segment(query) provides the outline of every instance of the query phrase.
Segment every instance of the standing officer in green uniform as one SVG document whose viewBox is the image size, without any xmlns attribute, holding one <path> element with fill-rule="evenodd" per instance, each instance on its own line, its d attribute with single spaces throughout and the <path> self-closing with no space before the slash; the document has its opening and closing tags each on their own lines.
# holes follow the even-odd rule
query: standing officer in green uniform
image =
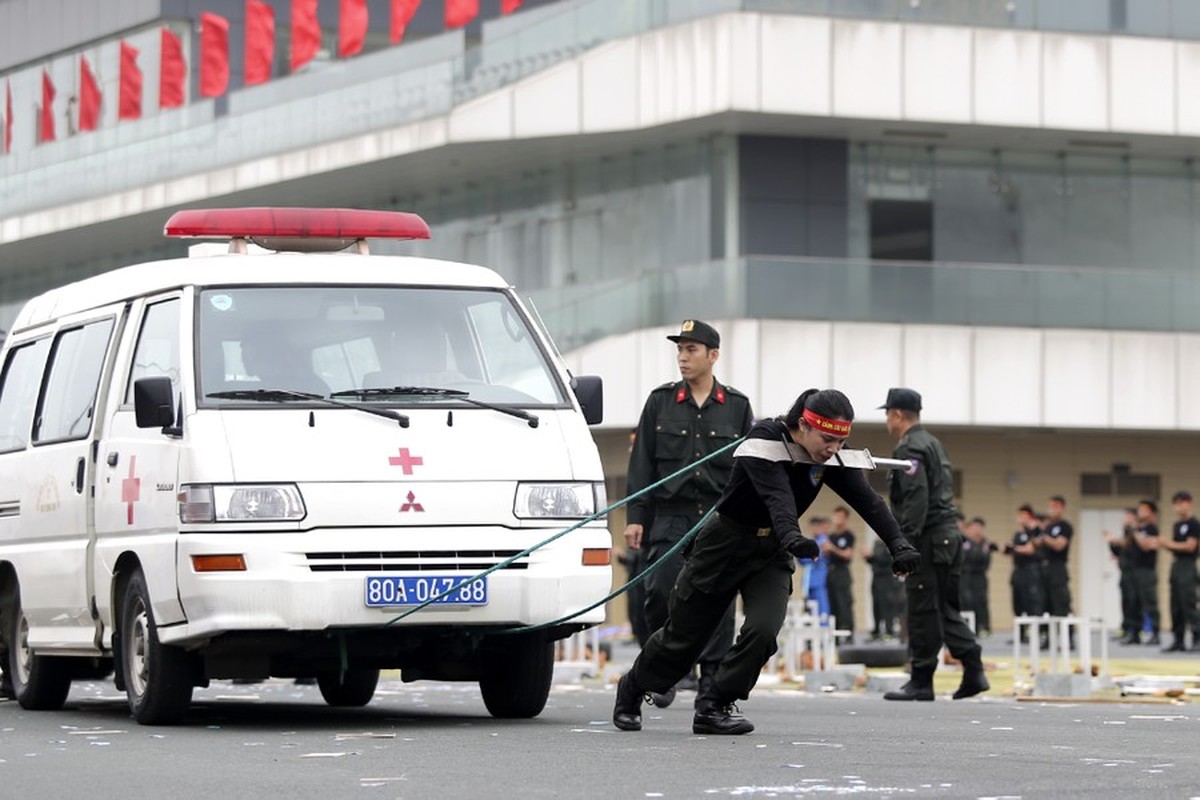
<svg viewBox="0 0 1200 800">
<path fill-rule="evenodd" d="M 679 334 L 666 337 L 677 344 L 677 361 L 682 380 L 661 385 L 651 392 L 642 411 L 630 455 L 627 486 L 630 494 L 640 491 L 679 469 L 729 444 L 749 431 L 754 419 L 748 397 L 735 389 L 719 384 L 712 371 L 719 356 L 720 336 L 714 328 L 699 320 L 684 320 Z M 732 451 L 696 466 L 692 472 L 674 479 L 628 504 L 625 536 L 628 547 L 643 550 L 646 563 L 654 563 L 693 528 L 719 497 L 734 467 Z M 650 575 L 645 585 L 645 622 L 651 634 L 666 621 L 668 597 L 683 564 L 682 554 L 675 555 Z M 732 603 L 699 660 L 701 689 L 713 676 L 733 641 L 734 611 Z M 665 708 L 675 699 L 674 687 L 654 695 L 654 705 Z"/>
<path fill-rule="evenodd" d="M 1192 514 L 1192 495 L 1186 491 L 1177 491 L 1172 498 L 1173 506 L 1177 519 L 1174 525 L 1172 538 L 1162 540 L 1162 547 L 1172 552 L 1174 557 L 1170 573 L 1170 605 L 1173 641 L 1163 652 L 1185 651 L 1185 638 L 1188 627 L 1192 633 L 1192 651 L 1200 650 L 1200 632 L 1197 615 L 1197 578 L 1196 565 L 1197 551 L 1200 546 L 1200 524 Z"/>
<path fill-rule="evenodd" d="M 748 698 L 764 666 L 777 651 L 777 638 L 787 613 L 796 558 L 816 559 L 820 552 L 818 545 L 800 532 L 798 520 L 825 485 L 831 487 L 888 544 L 893 556 L 893 571 L 904 576 L 915 568 L 921 557 L 907 541 L 879 496 L 871 489 L 862 470 L 828 464 L 850 434 L 854 412 L 848 399 L 841 391 L 809 389 L 798 397 L 785 417 L 758 421 L 736 451 L 732 475 L 716 505 L 717 511 L 701 529 L 670 596 L 670 611 L 666 623 L 652 635 L 628 672 L 618 682 L 613 717 L 615 727 L 633 732 L 642 729 L 641 704 L 645 692 L 664 691 L 690 669 L 730 604 L 741 595 L 745 621 L 713 681 L 701 689 L 691 729 L 697 734 L 738 735 L 751 732 L 754 726 L 736 711 L 735 701 Z"/>
<path fill-rule="evenodd" d="M 963 678 L 952 698 L 959 699 L 973 696 L 990 689 L 982 664 L 980 644 L 960 616 L 961 533 L 957 523 L 957 510 L 953 502 L 952 466 L 942 444 L 920 425 L 921 395 L 910 388 L 891 388 L 881 408 L 886 409 L 887 431 L 899 441 L 892 457 L 911 462 L 908 470 L 895 469 L 889 475 L 889 492 L 893 512 L 905 536 L 917 547 L 921 555 L 919 568 L 906 578 L 908 634 L 912 660 L 911 678 L 902 688 L 885 693 L 886 700 L 934 700 L 933 678 L 942 644 L 963 664 Z"/>
</svg>

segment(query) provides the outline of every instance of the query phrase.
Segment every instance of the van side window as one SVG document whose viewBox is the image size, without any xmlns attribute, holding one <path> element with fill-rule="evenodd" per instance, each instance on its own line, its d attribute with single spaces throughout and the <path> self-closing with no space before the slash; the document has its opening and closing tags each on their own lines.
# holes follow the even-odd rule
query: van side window
<svg viewBox="0 0 1200 800">
<path fill-rule="evenodd" d="M 28 445 L 34 407 L 49 346 L 50 338 L 44 338 L 30 344 L 12 348 L 10 352 L 0 382 L 0 452 L 9 452 L 23 449 Z"/>
<path fill-rule="evenodd" d="M 180 303 L 177 299 L 151 304 L 146 309 L 134 354 L 133 362 L 125 395 L 125 403 L 132 403 L 134 381 L 146 377 L 170 377 L 174 397 L 179 395 L 180 368 L 179 329 Z"/>
<path fill-rule="evenodd" d="M 99 382 L 114 321 L 109 318 L 60 332 L 52 348 L 49 371 L 35 420 L 33 442 L 43 442 L 84 438 L 91 428 Z"/>
</svg>

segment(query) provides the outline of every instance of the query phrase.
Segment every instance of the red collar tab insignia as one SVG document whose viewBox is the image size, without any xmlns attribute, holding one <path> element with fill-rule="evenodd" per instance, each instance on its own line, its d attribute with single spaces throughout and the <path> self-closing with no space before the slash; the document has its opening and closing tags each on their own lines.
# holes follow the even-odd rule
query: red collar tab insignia
<svg viewBox="0 0 1200 800">
<path fill-rule="evenodd" d="M 726 396 L 723 387 L 717 386 L 714 396 L 715 401 L 720 404 L 724 404 L 726 401 Z"/>
<path fill-rule="evenodd" d="M 687 390 L 685 385 L 681 385 L 677 390 L 675 396 L 675 403 L 683 403 L 687 398 Z"/>
</svg>

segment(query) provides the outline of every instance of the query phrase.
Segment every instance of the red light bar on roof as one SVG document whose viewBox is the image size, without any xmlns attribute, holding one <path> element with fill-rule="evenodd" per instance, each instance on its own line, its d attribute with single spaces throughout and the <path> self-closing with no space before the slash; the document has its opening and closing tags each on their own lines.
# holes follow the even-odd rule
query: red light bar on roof
<svg viewBox="0 0 1200 800">
<path fill-rule="evenodd" d="M 356 240 L 369 238 L 392 239 L 430 239 L 428 224 L 417 213 L 347 209 L 248 207 L 250 208 L 196 209 L 178 211 L 170 217 L 164 229 L 165 236 L 175 238 L 320 239 Z"/>
</svg>

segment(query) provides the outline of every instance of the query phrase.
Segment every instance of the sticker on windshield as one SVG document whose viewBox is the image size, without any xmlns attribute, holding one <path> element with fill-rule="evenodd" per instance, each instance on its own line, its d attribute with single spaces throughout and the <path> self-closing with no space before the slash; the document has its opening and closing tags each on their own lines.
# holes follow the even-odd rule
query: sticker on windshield
<svg viewBox="0 0 1200 800">
<path fill-rule="evenodd" d="M 215 310 L 220 311 L 227 311 L 231 309 L 233 305 L 233 301 L 232 297 L 226 294 L 218 294 L 212 296 L 210 299 L 210 303 Z"/>
</svg>

